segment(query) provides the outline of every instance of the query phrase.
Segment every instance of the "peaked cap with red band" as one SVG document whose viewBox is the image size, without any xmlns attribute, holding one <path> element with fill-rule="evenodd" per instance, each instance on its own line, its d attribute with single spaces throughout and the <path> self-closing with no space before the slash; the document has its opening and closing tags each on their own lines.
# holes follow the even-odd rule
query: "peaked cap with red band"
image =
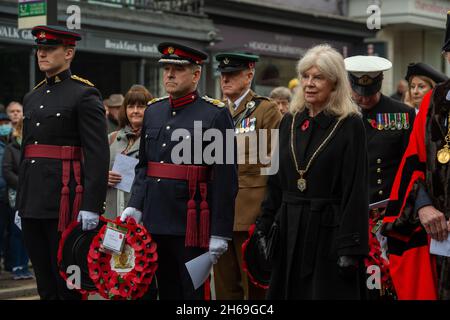
<svg viewBox="0 0 450 320">
<path fill-rule="evenodd" d="M 36 44 L 41 45 L 53 46 L 62 45 L 75 46 L 77 41 L 81 40 L 81 35 L 61 26 L 55 26 L 51 25 L 47 26 L 41 25 L 39 26 L 35 26 L 32 30 L 32 35 L 36 37 Z"/>
<path fill-rule="evenodd" d="M 204 61 L 208 58 L 207 54 L 201 51 L 182 45 L 174 43 L 165 42 L 158 45 L 158 50 L 162 55 L 158 63 L 181 64 L 193 64 L 202 65 Z"/>
</svg>

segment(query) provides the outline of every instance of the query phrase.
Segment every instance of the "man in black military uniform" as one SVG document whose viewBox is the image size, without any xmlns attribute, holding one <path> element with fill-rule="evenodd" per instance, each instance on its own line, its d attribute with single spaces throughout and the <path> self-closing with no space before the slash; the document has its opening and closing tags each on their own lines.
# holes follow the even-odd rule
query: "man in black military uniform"
<svg viewBox="0 0 450 320">
<path fill-rule="evenodd" d="M 163 77 L 164 85 L 169 97 L 152 100 L 145 112 L 136 176 L 133 184 L 131 197 L 127 207 L 121 215 L 122 221 L 131 216 L 138 221 L 142 220 L 145 226 L 153 236 L 158 246 L 158 269 L 156 274 L 160 299 L 199 299 L 208 298 L 209 287 L 208 282 L 196 290 L 186 268 L 185 263 L 209 250 L 210 256 L 213 263 L 228 249 L 227 240 L 231 240 L 233 227 L 234 205 L 237 189 L 237 172 L 233 122 L 229 111 L 222 102 L 205 97 L 200 97 L 196 89 L 201 75 L 201 66 L 207 55 L 200 51 L 174 43 L 161 43 L 158 48 L 162 55 L 159 61 L 163 66 Z M 220 158 L 212 162 L 205 158 L 204 153 L 213 145 L 207 141 L 202 141 L 202 132 L 213 127 L 223 138 L 223 142 L 215 141 L 217 148 L 215 154 L 225 156 L 232 154 L 230 162 Z M 180 151 L 181 144 L 187 147 Z M 231 135 L 226 135 L 227 129 Z"/>
<path fill-rule="evenodd" d="M 93 230 L 98 223 L 106 193 L 109 156 L 105 114 L 99 91 L 88 81 L 71 74 L 70 65 L 75 53 L 75 42 L 81 39 L 80 35 L 58 26 L 37 26 L 32 29 L 32 34 L 36 37 L 38 62 L 40 70 L 45 72 L 46 78 L 24 97 L 24 119 L 22 153 L 19 174 L 19 185 L 17 199 L 17 206 L 22 222 L 22 227 L 25 243 L 36 274 L 38 290 L 41 299 L 76 299 L 81 297 L 75 290 L 69 291 L 59 273 L 57 262 L 58 245 L 61 234 L 72 221 L 77 220 L 82 223 L 83 230 Z"/>
<path fill-rule="evenodd" d="M 383 72 L 393 67 L 389 60 L 374 56 L 354 56 L 345 59 L 345 65 L 348 72 L 353 94 L 353 98 L 360 108 L 365 126 L 369 161 L 369 175 L 370 223 L 369 227 L 373 237 L 383 240 L 378 231 L 381 225 L 384 212 L 390 193 L 397 170 L 407 146 L 415 117 L 414 109 L 406 105 L 384 95 L 380 92 L 383 78 Z M 377 249 L 377 256 L 386 256 L 383 247 L 381 251 Z M 377 289 L 370 292 L 370 296 L 379 296 Z M 368 264 L 375 264 L 372 260 L 370 255 Z M 389 287 L 384 288 L 389 291 Z"/>
</svg>

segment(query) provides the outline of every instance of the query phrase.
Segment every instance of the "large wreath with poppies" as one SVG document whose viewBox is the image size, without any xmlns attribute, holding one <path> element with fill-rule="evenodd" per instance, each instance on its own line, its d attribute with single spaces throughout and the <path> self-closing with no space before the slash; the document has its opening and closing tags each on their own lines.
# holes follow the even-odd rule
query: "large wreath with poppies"
<svg viewBox="0 0 450 320">
<path fill-rule="evenodd" d="M 100 295 L 106 299 L 117 300 L 127 299 L 128 300 L 137 299 L 143 296 L 147 291 L 157 268 L 157 246 L 146 229 L 141 225 L 137 225 L 133 218 L 127 218 L 126 223 L 122 223 L 119 217 L 113 222 L 117 225 L 128 229 L 125 239 L 125 243 L 124 248 L 121 254 L 110 254 L 102 251 L 101 246 L 107 226 L 106 224 L 101 228 L 99 232 L 94 238 L 91 244 L 87 258 L 89 271 L 89 275 L 97 288 Z"/>
<path fill-rule="evenodd" d="M 368 256 L 364 261 L 367 268 L 374 265 L 378 266 L 380 269 L 381 277 L 381 292 L 383 296 L 390 296 L 395 298 L 396 294 L 390 275 L 389 266 L 389 262 L 383 256 L 381 248 L 380 243 L 376 236 L 372 231 L 375 227 L 380 217 L 375 219 L 369 218 L 369 248 L 370 250 Z"/>
</svg>

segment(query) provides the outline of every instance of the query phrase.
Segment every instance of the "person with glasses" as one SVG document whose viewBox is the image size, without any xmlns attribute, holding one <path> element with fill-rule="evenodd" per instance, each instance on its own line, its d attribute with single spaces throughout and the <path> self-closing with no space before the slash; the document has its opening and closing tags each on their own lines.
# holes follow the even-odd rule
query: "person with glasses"
<svg viewBox="0 0 450 320">
<path fill-rule="evenodd" d="M 133 85 L 126 94 L 123 102 L 118 114 L 119 125 L 119 129 L 109 134 L 110 152 L 110 167 L 108 179 L 108 188 L 105 207 L 105 217 L 111 219 L 115 219 L 119 213 L 123 210 L 130 197 L 130 193 L 120 191 L 114 187 L 123 179 L 119 173 L 111 171 L 117 154 L 121 154 L 139 159 L 139 148 L 141 132 L 145 110 L 149 101 L 153 98 L 150 92 L 144 86 L 138 85 Z"/>
</svg>

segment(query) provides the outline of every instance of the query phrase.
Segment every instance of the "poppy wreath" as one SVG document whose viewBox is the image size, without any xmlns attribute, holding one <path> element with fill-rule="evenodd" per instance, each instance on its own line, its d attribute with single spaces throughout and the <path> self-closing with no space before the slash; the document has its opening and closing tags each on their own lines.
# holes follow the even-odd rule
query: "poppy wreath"
<svg viewBox="0 0 450 320">
<path fill-rule="evenodd" d="M 382 255 L 381 247 L 379 242 L 375 235 L 372 231 L 377 223 L 376 219 L 369 219 L 369 252 L 368 257 L 364 260 L 366 268 L 375 265 L 379 267 L 380 269 L 381 290 L 383 295 L 395 297 L 395 290 L 390 276 L 389 267 L 389 263 Z"/>
<path fill-rule="evenodd" d="M 152 281 L 154 275 L 157 268 L 157 246 L 146 229 L 142 225 L 138 225 L 133 218 L 127 218 L 126 223 L 122 223 L 119 216 L 114 222 L 117 225 L 128 229 L 125 239 L 125 244 L 131 247 L 134 252 L 134 266 L 131 271 L 124 273 L 119 273 L 111 268 L 111 261 L 112 255 L 101 251 L 100 248 L 106 231 L 107 225 L 105 224 L 94 238 L 91 244 L 87 259 L 88 263 L 90 277 L 97 288 L 100 295 L 106 299 L 115 300 L 132 300 L 140 298 L 147 292 L 148 287 Z"/>
<path fill-rule="evenodd" d="M 242 262 L 242 267 L 244 271 L 247 275 L 252 284 L 259 288 L 263 289 L 267 289 L 270 287 L 267 285 L 262 284 L 255 279 L 253 275 L 249 272 L 247 264 L 247 261 L 243 257 Z M 252 224 L 248 230 L 249 236 L 244 242 L 242 245 L 242 256 L 244 257 L 247 249 L 247 247 L 254 232 L 255 232 L 256 226 L 255 224 Z"/>
<path fill-rule="evenodd" d="M 66 241 L 69 236 L 73 231 L 80 223 L 75 220 L 71 223 L 68 226 L 64 231 L 61 236 L 59 243 L 57 255 L 57 261 L 59 272 L 59 273 L 63 279 L 67 282 L 68 276 L 68 275 L 61 267 L 63 256 L 63 251 L 64 245 Z M 91 291 L 83 289 L 73 283 L 70 285 L 82 295 L 83 299 L 87 299 L 88 295 L 97 293 L 97 290 L 93 290 Z M 103 222 L 107 220 L 101 217 L 99 218 L 103 220 Z"/>
</svg>

